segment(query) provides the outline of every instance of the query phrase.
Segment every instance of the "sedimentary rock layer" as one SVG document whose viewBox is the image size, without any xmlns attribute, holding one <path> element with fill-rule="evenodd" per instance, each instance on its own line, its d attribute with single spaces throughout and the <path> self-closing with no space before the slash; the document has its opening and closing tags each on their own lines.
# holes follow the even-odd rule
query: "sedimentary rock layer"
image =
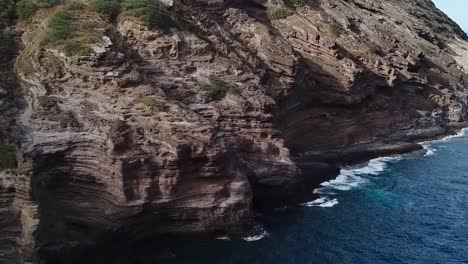
<svg viewBox="0 0 468 264">
<path fill-rule="evenodd" d="M 17 145 L 17 169 L 4 169 L 0 174 L 0 262 L 12 263 L 33 262 L 61 257 L 81 246 L 91 246 L 106 239 L 118 237 L 130 243 L 170 233 L 237 231 L 250 224 L 255 210 L 298 201 L 322 180 L 335 176 L 341 164 L 359 162 L 373 157 L 421 149 L 414 141 L 448 134 L 453 126 L 463 126 L 466 116 L 468 71 L 465 33 L 428 0 L 375 1 L 371 0 L 279 1 L 241 0 L 185 1 L 163 1 L 176 24 L 167 29 L 150 28 L 129 12 L 122 12 L 111 20 L 93 10 L 87 2 L 70 7 L 70 3 L 40 8 L 33 17 L 8 28 L 17 35 L 19 54 L 2 75 L 1 94 L 3 141 Z M 93 37 L 86 54 L 69 55 L 62 45 L 46 45 L 41 40 L 47 31 L 49 18 L 62 9 L 69 10 L 79 28 Z"/>
</svg>

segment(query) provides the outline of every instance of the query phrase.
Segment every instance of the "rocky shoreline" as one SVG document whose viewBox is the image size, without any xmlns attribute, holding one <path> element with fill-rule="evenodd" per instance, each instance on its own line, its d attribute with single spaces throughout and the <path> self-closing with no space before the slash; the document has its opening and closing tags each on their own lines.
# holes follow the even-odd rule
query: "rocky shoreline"
<svg viewBox="0 0 468 264">
<path fill-rule="evenodd" d="M 128 244 L 119 238 L 115 241 L 110 240 L 91 245 L 81 245 L 77 248 L 70 248 L 66 250 L 61 250 L 59 255 L 55 249 L 50 252 L 45 248 L 43 253 L 45 258 L 60 262 L 75 259 L 89 263 L 101 263 L 112 257 L 118 256 L 122 264 L 134 261 L 136 255 L 144 255 L 151 251 L 151 257 L 158 256 L 163 260 L 172 258 L 168 254 L 172 247 L 179 247 L 183 244 L 189 246 L 190 241 L 210 243 L 214 240 L 230 239 L 240 239 L 250 235 L 262 237 L 259 230 L 253 229 L 260 223 L 252 222 L 239 229 L 226 232 L 192 232 L 162 235 L 156 239 L 154 237 L 147 240 L 139 241 L 135 244 Z M 358 144 L 354 147 L 338 151 L 328 151 L 322 155 L 314 154 L 314 160 L 321 160 L 312 164 L 316 175 L 322 175 L 321 181 L 314 177 L 314 182 L 309 182 L 305 179 L 307 186 L 319 187 L 321 183 L 332 180 L 338 176 L 340 171 L 339 166 L 331 166 L 326 163 L 334 163 L 349 166 L 363 163 L 375 158 L 425 151 L 420 143 L 439 139 L 459 133 L 460 130 L 468 127 L 468 122 L 457 122 L 445 128 L 433 128 L 407 133 L 405 138 L 411 138 L 413 142 L 393 143 L 372 143 Z M 261 218 L 290 213 L 296 209 L 300 202 L 310 201 L 312 199 L 318 198 L 317 194 L 313 194 L 311 189 L 307 189 L 308 195 L 300 195 L 300 198 L 289 200 L 288 203 L 279 204 L 275 208 L 264 205 L 254 218 L 261 222 Z M 94 257 L 82 258 L 87 255 Z"/>
<path fill-rule="evenodd" d="M 449 124 L 446 128 L 439 127 L 423 129 L 398 133 L 401 135 L 391 137 L 385 140 L 377 140 L 373 142 L 360 143 L 343 149 L 320 151 L 304 153 L 301 157 L 296 158 L 295 161 L 303 168 L 307 168 L 310 172 L 311 177 L 305 177 L 305 182 L 312 188 L 318 187 L 321 183 L 332 180 L 338 176 L 340 172 L 340 167 L 345 165 L 348 166 L 363 163 L 375 158 L 392 156 L 416 152 L 425 151 L 423 147 L 420 143 L 439 139 L 456 134 L 462 129 L 468 127 L 468 122 L 458 122 Z M 303 197 L 309 201 L 311 198 L 306 196 Z M 314 162 L 307 163 L 307 160 L 314 160 Z"/>
</svg>

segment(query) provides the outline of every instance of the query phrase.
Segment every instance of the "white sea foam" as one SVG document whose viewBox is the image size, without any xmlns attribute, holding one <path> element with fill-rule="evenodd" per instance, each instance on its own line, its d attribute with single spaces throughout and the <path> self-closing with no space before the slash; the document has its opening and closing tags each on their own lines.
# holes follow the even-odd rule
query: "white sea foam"
<svg viewBox="0 0 468 264">
<path fill-rule="evenodd" d="M 462 129 L 457 133 L 453 135 L 450 135 L 439 140 L 435 140 L 431 142 L 441 142 L 449 140 L 453 138 L 457 138 L 462 137 L 466 135 L 468 131 L 468 128 L 464 128 Z"/>
<path fill-rule="evenodd" d="M 322 187 L 315 189 L 314 193 L 320 195 L 320 198 L 310 202 L 302 204 L 303 206 L 312 207 L 333 207 L 339 203 L 338 199 L 333 197 L 340 191 L 348 191 L 366 184 L 370 181 L 369 176 L 376 176 L 383 172 L 387 167 L 390 162 L 396 161 L 401 159 L 401 156 L 394 156 L 392 157 L 381 157 L 370 160 L 367 164 L 363 165 L 342 168 L 339 175 L 336 179 L 325 182 L 321 184 Z"/>
<path fill-rule="evenodd" d="M 232 239 L 228 236 L 219 236 L 221 237 L 216 237 L 217 240 L 229 241 Z"/>
<path fill-rule="evenodd" d="M 336 199 L 333 199 L 329 201 L 319 205 L 317 206 L 321 207 L 333 207 L 339 203 L 338 200 L 339 199 L 334 198 Z"/>
<path fill-rule="evenodd" d="M 432 146 L 433 144 L 441 142 L 445 142 L 449 140 L 454 138 L 458 138 L 466 136 L 468 133 L 468 128 L 463 128 L 457 133 L 456 134 L 447 136 L 441 139 L 428 141 L 422 142 L 420 143 L 426 151 L 425 157 L 426 156 L 431 156 L 435 154 L 437 150 L 437 149 Z"/>
<path fill-rule="evenodd" d="M 310 202 L 304 203 L 301 205 L 308 207 L 332 207 L 338 204 L 338 199 L 334 198 L 335 199 L 331 199 L 327 197 L 322 197 Z"/>
<path fill-rule="evenodd" d="M 318 194 L 320 197 L 313 201 L 302 204 L 303 206 L 312 207 L 332 207 L 339 203 L 338 199 L 336 197 L 340 191 L 348 191 L 366 184 L 371 180 L 369 176 L 376 176 L 383 172 L 387 168 L 389 163 L 402 159 L 402 156 L 394 156 L 390 157 L 383 157 L 372 159 L 365 165 L 342 168 L 339 175 L 336 179 L 322 183 L 321 187 L 314 190 L 314 194 Z M 421 144 L 426 150 L 425 156 L 430 156 L 435 154 L 437 150 L 433 145 L 435 143 L 448 141 L 450 139 L 462 137 L 468 135 L 468 128 L 464 128 L 454 135 L 451 135 L 438 140 L 422 142 Z"/>
<path fill-rule="evenodd" d="M 426 152 L 424 156 L 430 156 L 434 155 L 437 150 L 438 149 L 432 148 L 430 144 L 425 145 L 427 144 L 422 144 L 423 148 L 427 151 Z"/>
<path fill-rule="evenodd" d="M 248 242 L 253 242 L 258 241 L 268 236 L 269 236 L 269 234 L 264 228 L 260 226 L 256 226 L 254 230 L 254 234 L 250 236 L 242 237 L 242 239 Z"/>
<path fill-rule="evenodd" d="M 394 157 L 382 157 L 370 160 L 365 166 L 351 167 L 341 169 L 339 176 L 336 179 L 320 184 L 327 189 L 333 189 L 341 191 L 348 191 L 353 188 L 358 187 L 366 183 L 370 180 L 361 176 L 366 175 L 378 175 L 382 172 L 387 168 L 388 162 L 397 160 L 401 159 L 401 156 L 396 156 Z M 319 187 L 318 191 L 323 193 L 323 189 Z"/>
<path fill-rule="evenodd" d="M 330 194 L 329 189 L 334 189 L 340 191 L 347 191 L 360 186 L 370 181 L 369 177 L 364 177 L 362 176 L 378 175 L 386 169 L 389 163 L 402 159 L 402 156 L 392 156 L 390 157 L 381 157 L 370 160 L 365 166 L 343 168 L 337 178 L 335 179 L 321 184 L 322 188 L 316 189 L 313 193 L 324 194 Z M 434 143 L 447 141 L 451 139 L 466 136 L 468 133 L 468 127 L 459 131 L 457 134 L 448 136 L 438 140 L 428 141 L 420 144 L 426 149 L 426 156 L 434 155 L 437 149 L 433 147 Z"/>
</svg>

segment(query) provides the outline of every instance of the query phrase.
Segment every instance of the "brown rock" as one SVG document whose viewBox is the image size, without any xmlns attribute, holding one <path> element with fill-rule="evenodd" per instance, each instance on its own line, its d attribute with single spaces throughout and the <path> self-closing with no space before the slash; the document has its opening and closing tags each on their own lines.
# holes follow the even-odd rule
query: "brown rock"
<svg viewBox="0 0 468 264">
<path fill-rule="evenodd" d="M 465 125 L 468 92 L 466 36 L 456 24 L 436 9 L 430 0 L 389 2 L 367 0 L 305 1 L 306 7 L 294 8 L 286 1 L 235 0 L 185 1 L 164 1 L 177 19 L 178 27 L 166 31 L 149 28 L 127 13 L 120 14 L 113 25 L 88 9 L 80 21 L 105 35 L 93 44 L 90 56 L 67 57 L 59 47 L 40 48 L 39 39 L 49 12 L 44 9 L 28 23 L 20 23 L 22 47 L 16 60 L 16 76 L 10 60 L 1 71 L 0 96 L 0 142 L 18 142 L 18 169 L 0 172 L 0 202 L 3 206 L 0 224 L 0 261 L 9 263 L 38 262 L 40 258 L 67 259 L 67 254 L 77 254 L 82 246 L 94 246 L 98 241 L 121 240 L 131 243 L 169 233 L 237 231 L 250 223 L 255 210 L 280 206 L 301 200 L 313 187 L 338 174 L 340 165 L 362 161 L 383 155 L 391 155 L 422 149 L 415 141 L 441 136 Z M 291 9 L 291 16 L 271 20 L 267 14 L 272 4 Z M 1 29 L 7 26 L 1 16 Z"/>
</svg>

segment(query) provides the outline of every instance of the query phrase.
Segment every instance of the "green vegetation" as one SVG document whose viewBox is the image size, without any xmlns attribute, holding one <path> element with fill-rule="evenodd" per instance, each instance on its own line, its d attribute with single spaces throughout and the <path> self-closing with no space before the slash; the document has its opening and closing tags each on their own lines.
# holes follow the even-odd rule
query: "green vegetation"
<svg viewBox="0 0 468 264">
<path fill-rule="evenodd" d="M 116 17 L 117 16 L 120 9 L 120 2 L 117 0 L 92 0 L 91 3 L 93 10 L 97 12 L 105 15 L 112 19 Z"/>
<path fill-rule="evenodd" d="M 294 6 L 294 7 L 299 8 L 301 8 L 305 6 L 307 4 L 303 1 L 305 0 L 291 0 L 291 1 Z"/>
<path fill-rule="evenodd" d="M 289 8 L 279 5 L 270 5 L 268 8 L 268 15 L 271 20 L 275 20 L 282 19 L 286 18 L 294 14 L 293 13 Z"/>
<path fill-rule="evenodd" d="M 366 49 L 365 53 L 367 57 L 372 58 L 378 57 L 377 56 L 377 52 L 373 49 L 369 48 L 367 49 Z"/>
<path fill-rule="evenodd" d="M 43 39 L 43 43 L 45 44 L 61 46 L 66 56 L 84 56 L 91 53 L 91 49 L 85 44 L 89 42 L 96 42 L 97 38 L 93 36 L 89 36 L 87 32 L 77 32 L 77 25 L 76 27 L 77 19 L 68 10 L 73 10 L 69 8 L 66 10 L 62 9 L 55 12 L 49 20 L 47 31 Z M 73 7 L 78 8 L 78 5 Z"/>
<path fill-rule="evenodd" d="M 419 49 L 426 55 L 434 55 L 435 53 L 434 49 L 431 47 L 425 44 L 422 43 L 418 45 Z"/>
<path fill-rule="evenodd" d="M 159 112 L 161 110 L 161 106 L 159 102 L 155 99 L 151 97 L 143 95 L 139 95 L 136 99 L 136 100 L 137 103 L 141 103 L 148 107 L 151 111 L 155 112 Z"/>
<path fill-rule="evenodd" d="M 82 11 L 86 9 L 87 5 L 81 2 L 72 2 L 66 5 L 66 9 L 69 11 Z"/>
<path fill-rule="evenodd" d="M 60 1 L 62 0 L 37 0 L 37 5 L 40 7 L 51 7 L 56 5 L 62 2 Z"/>
<path fill-rule="evenodd" d="M 8 169 L 12 169 L 16 167 L 17 163 L 16 158 L 16 150 L 14 146 L 10 145 L 0 144 L 0 170 Z"/>
<path fill-rule="evenodd" d="M 60 43 L 65 41 L 74 31 L 74 27 L 73 23 L 75 19 L 72 14 L 65 10 L 57 10 L 52 16 L 49 20 L 48 25 L 48 30 L 44 40 L 45 43 Z"/>
<path fill-rule="evenodd" d="M 329 28 L 329 31 L 331 35 L 337 38 L 341 36 L 344 32 L 344 30 L 340 23 L 334 22 L 336 23 L 331 24 Z"/>
<path fill-rule="evenodd" d="M 231 86 L 226 82 L 222 80 L 215 76 L 210 76 L 209 79 L 209 83 L 204 85 L 200 88 L 206 92 L 206 94 L 210 99 L 215 100 L 220 100 L 225 97 L 228 91 L 230 90 Z"/>
<path fill-rule="evenodd" d="M 15 10 L 15 2 L 12 0 L 0 0 L 0 17 L 4 17 L 3 16 L 12 18 L 14 16 Z"/>
<path fill-rule="evenodd" d="M 36 12 L 38 8 L 38 7 L 34 1 L 32 0 L 21 0 L 16 4 L 16 8 L 18 16 L 21 19 L 28 19 L 32 17 Z"/>
<path fill-rule="evenodd" d="M 125 0 L 125 8 L 128 10 L 129 14 L 138 18 L 146 25 L 151 28 L 157 28 L 163 30 L 167 30 L 170 28 L 175 26 L 175 22 L 171 16 L 169 12 L 162 3 L 158 0 Z"/>
<path fill-rule="evenodd" d="M 69 41 L 64 44 L 64 49 L 66 56 L 82 56 L 89 55 L 91 51 L 90 48 L 85 45 L 81 43 L 73 42 Z"/>
</svg>

